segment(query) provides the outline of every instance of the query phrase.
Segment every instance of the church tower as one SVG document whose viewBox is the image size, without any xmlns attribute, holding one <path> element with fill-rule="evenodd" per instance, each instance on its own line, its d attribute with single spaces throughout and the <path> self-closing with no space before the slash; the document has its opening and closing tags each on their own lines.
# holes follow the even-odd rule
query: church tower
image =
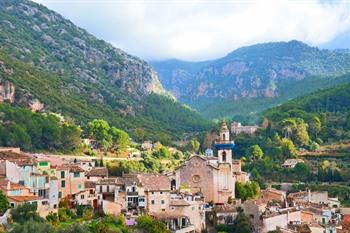
<svg viewBox="0 0 350 233">
<path fill-rule="evenodd" d="M 216 141 L 215 148 L 217 149 L 218 157 L 218 163 L 225 163 L 232 164 L 232 150 L 234 146 L 234 142 L 232 141 L 230 141 L 230 133 L 228 128 L 226 122 L 223 122 L 220 131 L 219 140 Z"/>
<path fill-rule="evenodd" d="M 230 132 L 225 121 L 224 123 L 223 121 L 218 138 L 215 142 L 215 149 L 217 150 L 218 162 L 217 184 L 218 200 L 223 203 L 226 203 L 229 197 L 235 198 L 235 183 L 236 181 L 233 175 L 232 162 L 233 158 L 232 154 L 232 150 L 235 146 L 234 141 L 230 141 Z"/>
</svg>

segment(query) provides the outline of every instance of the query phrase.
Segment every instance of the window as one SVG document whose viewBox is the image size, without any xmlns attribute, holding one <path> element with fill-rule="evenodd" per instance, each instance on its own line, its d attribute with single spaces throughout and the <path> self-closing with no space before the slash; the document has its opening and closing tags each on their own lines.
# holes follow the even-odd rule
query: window
<svg viewBox="0 0 350 233">
<path fill-rule="evenodd" d="M 99 186 L 100 192 L 101 194 L 103 191 L 102 186 Z"/>
<path fill-rule="evenodd" d="M 58 198 L 62 198 L 62 192 L 59 192 L 58 194 Z"/>
<path fill-rule="evenodd" d="M 65 171 L 61 171 L 61 179 L 64 179 L 65 177 Z"/>
<path fill-rule="evenodd" d="M 165 201 L 163 200 L 161 200 L 161 204 L 165 204 Z"/>
<path fill-rule="evenodd" d="M 163 192 L 160 192 L 160 194 L 163 194 Z"/>
<path fill-rule="evenodd" d="M 151 204 L 154 205 L 155 203 L 155 201 L 153 200 L 151 200 Z"/>
<path fill-rule="evenodd" d="M 16 206 L 14 205 L 16 204 L 12 203 L 10 205 L 12 208 Z"/>
<path fill-rule="evenodd" d="M 84 199 L 84 195 L 81 195 L 81 199 Z"/>
<path fill-rule="evenodd" d="M 80 172 L 74 172 L 74 178 L 79 178 L 80 176 Z"/>
<path fill-rule="evenodd" d="M 65 186 L 65 180 L 62 180 L 61 183 L 61 187 L 64 188 Z"/>
<path fill-rule="evenodd" d="M 134 185 L 132 188 L 132 192 L 136 192 L 136 187 Z"/>
<path fill-rule="evenodd" d="M 39 166 L 48 166 L 48 162 L 47 162 L 41 161 L 43 162 L 39 162 Z"/>
<path fill-rule="evenodd" d="M 226 151 L 223 151 L 222 154 L 222 161 L 225 162 L 226 162 Z"/>
<path fill-rule="evenodd" d="M 107 184 L 107 192 L 110 192 L 110 188 Z"/>
</svg>

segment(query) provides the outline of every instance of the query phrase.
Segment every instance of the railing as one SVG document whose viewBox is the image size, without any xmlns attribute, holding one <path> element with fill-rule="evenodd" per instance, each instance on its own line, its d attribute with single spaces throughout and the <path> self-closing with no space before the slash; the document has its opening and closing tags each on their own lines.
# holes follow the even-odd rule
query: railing
<svg viewBox="0 0 350 233">
<path fill-rule="evenodd" d="M 215 144 L 234 144 L 234 141 L 232 140 L 224 140 L 216 139 L 215 142 Z"/>
</svg>

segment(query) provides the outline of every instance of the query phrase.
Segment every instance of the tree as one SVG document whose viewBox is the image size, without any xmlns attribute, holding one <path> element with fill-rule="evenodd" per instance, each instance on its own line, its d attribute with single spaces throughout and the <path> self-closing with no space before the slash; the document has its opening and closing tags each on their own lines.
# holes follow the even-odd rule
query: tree
<svg viewBox="0 0 350 233">
<path fill-rule="evenodd" d="M 53 233 L 55 232 L 52 226 L 51 225 L 41 221 L 39 222 L 32 219 L 28 219 L 28 221 L 26 221 L 20 224 L 18 223 L 14 224 L 14 227 L 11 228 L 9 232 L 10 233 Z"/>
<path fill-rule="evenodd" d="M 304 163 L 297 163 L 293 170 L 298 177 L 300 177 L 300 180 L 303 181 L 307 181 L 310 175 L 310 168 Z"/>
<path fill-rule="evenodd" d="M 320 133 L 322 126 L 321 121 L 318 116 L 314 116 L 309 120 L 308 124 L 309 126 L 309 129 L 311 133 L 314 137 L 315 138 L 319 137 L 318 136 L 319 131 Z"/>
<path fill-rule="evenodd" d="M 80 127 L 75 125 L 65 123 L 62 127 L 62 135 L 61 133 L 62 139 L 62 146 L 65 150 L 70 151 L 77 149 L 80 144 L 81 140 L 81 133 L 82 131 Z"/>
<path fill-rule="evenodd" d="M 50 212 L 46 217 L 46 220 L 52 225 L 56 227 L 59 225 L 59 218 L 57 213 Z"/>
<path fill-rule="evenodd" d="M 252 224 L 247 216 L 242 212 L 240 212 L 237 216 L 235 220 L 234 221 L 233 225 L 234 233 L 251 233 L 253 232 L 253 228 Z"/>
<path fill-rule="evenodd" d="M 105 120 L 101 119 L 96 119 L 88 123 L 87 128 L 87 130 L 89 137 L 98 141 L 102 149 L 107 150 L 112 144 L 112 136 L 110 133 L 110 127 L 108 123 Z"/>
<path fill-rule="evenodd" d="M 252 158 L 253 156 L 253 159 L 257 160 L 262 159 L 262 158 L 264 154 L 262 150 L 259 145 L 255 144 L 256 145 L 252 145 L 249 149 L 249 154 Z"/>
<path fill-rule="evenodd" d="M 0 192 L 0 213 L 4 213 L 8 208 L 9 207 L 9 203 L 6 195 L 1 191 Z"/>
<path fill-rule="evenodd" d="M 26 203 L 24 204 L 19 206 L 11 210 L 11 214 L 13 221 L 17 223 L 22 224 L 30 219 L 37 221 L 43 222 L 45 220 L 41 218 L 36 211 L 37 211 L 37 205 L 36 203 L 30 204 L 32 203 Z"/>
<path fill-rule="evenodd" d="M 150 233 L 165 233 L 167 232 L 167 228 L 165 224 L 162 222 L 156 219 L 155 219 L 148 215 L 144 215 L 137 218 L 137 223 L 136 227 L 139 229 L 141 229 L 145 232 Z"/>
<path fill-rule="evenodd" d="M 304 146 L 309 144 L 309 137 L 307 129 L 308 126 L 307 125 L 302 119 L 299 119 L 298 122 L 296 129 L 296 136 L 295 134 L 296 143 L 301 146 Z"/>
<path fill-rule="evenodd" d="M 62 228 L 58 229 L 57 233 L 84 233 L 89 232 L 87 228 L 82 225 L 77 223 L 72 223 L 74 224 L 69 224 L 69 225 Z"/>
<path fill-rule="evenodd" d="M 144 129 L 142 128 L 136 128 L 134 131 L 134 135 L 136 140 L 142 142 L 143 142 L 145 138 L 145 134 L 146 134 Z"/>
<path fill-rule="evenodd" d="M 297 153 L 294 144 L 291 140 L 287 138 L 283 138 L 282 141 L 281 146 L 282 144 L 282 153 L 285 158 L 290 158 L 295 157 Z"/>
<path fill-rule="evenodd" d="M 188 150 L 192 152 L 197 153 L 200 147 L 200 144 L 198 140 L 197 139 L 193 139 L 189 141 L 187 145 Z"/>
<path fill-rule="evenodd" d="M 116 146 L 119 149 L 117 150 L 123 151 L 127 149 L 127 148 L 130 144 L 130 138 L 128 134 L 124 131 L 116 128 L 114 127 L 113 126 L 110 130 L 110 134 L 112 135 L 113 142 L 115 147 Z"/>
<path fill-rule="evenodd" d="M 284 120 L 283 119 L 282 124 L 283 130 L 285 134 L 286 139 L 287 138 L 289 138 L 293 135 L 293 131 L 294 131 L 296 127 L 296 123 L 295 119 L 289 118 Z"/>
</svg>

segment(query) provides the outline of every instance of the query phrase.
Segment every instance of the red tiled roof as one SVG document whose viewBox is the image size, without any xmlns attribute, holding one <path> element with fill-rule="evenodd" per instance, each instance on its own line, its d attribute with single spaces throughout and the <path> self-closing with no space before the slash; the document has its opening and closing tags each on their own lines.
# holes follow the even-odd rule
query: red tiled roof
<svg viewBox="0 0 350 233">
<path fill-rule="evenodd" d="M 107 177 L 108 175 L 108 169 L 105 167 L 95 167 L 90 170 L 90 171 L 86 173 L 86 176 L 91 177 Z"/>
<path fill-rule="evenodd" d="M 16 164 L 20 166 L 32 165 L 36 164 L 36 160 L 32 157 L 27 154 L 21 153 L 17 153 L 10 151 L 0 151 L 0 160 L 6 160 Z"/>
<path fill-rule="evenodd" d="M 41 200 L 42 198 L 38 196 L 34 196 L 34 195 L 32 196 L 8 196 L 8 199 L 12 200 L 16 202 L 26 202 L 30 201 Z"/>
<path fill-rule="evenodd" d="M 153 174 L 139 174 L 137 177 L 142 185 L 146 191 L 170 191 L 171 189 L 170 179 L 166 176 L 165 175 Z"/>
</svg>

